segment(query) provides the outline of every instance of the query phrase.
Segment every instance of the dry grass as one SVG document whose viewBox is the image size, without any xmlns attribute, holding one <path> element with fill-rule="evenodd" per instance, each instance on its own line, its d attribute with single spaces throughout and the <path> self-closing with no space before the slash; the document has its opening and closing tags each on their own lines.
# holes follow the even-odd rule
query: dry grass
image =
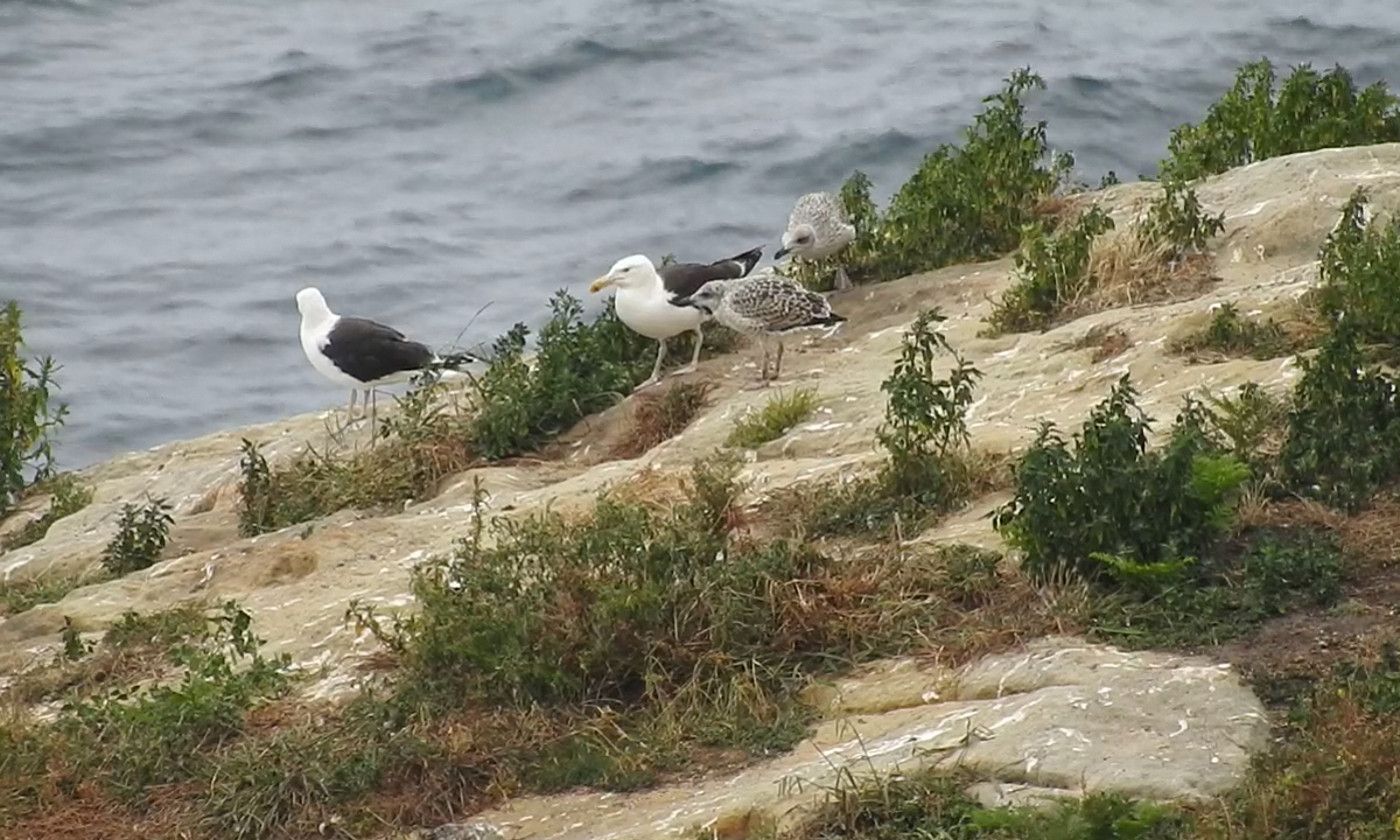
<svg viewBox="0 0 1400 840">
<path fill-rule="evenodd" d="M 706 381 L 681 380 L 672 382 L 663 389 L 644 392 L 635 397 L 628 432 L 611 453 L 613 458 L 628 459 L 636 457 L 683 431 L 707 403 L 709 395 L 715 388 L 714 383 Z"/>
<path fill-rule="evenodd" d="M 1172 259 L 1174 248 L 1170 243 L 1150 240 L 1139 234 L 1140 223 L 1096 238 L 1091 247 L 1089 265 L 1090 282 L 1082 295 L 1068 303 L 1064 311 L 1067 319 L 1102 310 L 1168 300 L 1181 300 L 1199 295 L 1217 280 L 1213 275 L 1213 260 L 1207 254 L 1187 254 L 1178 259 Z"/>
</svg>

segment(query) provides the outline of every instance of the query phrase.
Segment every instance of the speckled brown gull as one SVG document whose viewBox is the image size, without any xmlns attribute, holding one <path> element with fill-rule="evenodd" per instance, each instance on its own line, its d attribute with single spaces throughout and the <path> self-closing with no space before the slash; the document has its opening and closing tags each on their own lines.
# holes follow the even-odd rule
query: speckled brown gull
<svg viewBox="0 0 1400 840">
<path fill-rule="evenodd" d="M 739 332 L 759 337 L 763 350 L 763 362 L 759 378 L 765 384 L 779 375 L 783 350 L 783 336 L 796 331 L 819 328 L 835 328 L 846 319 L 832 311 L 826 298 L 801 286 L 790 279 L 769 275 L 738 280 L 721 280 L 708 282 L 688 298 L 679 299 L 675 303 L 690 305 L 708 314 L 720 323 Z M 768 340 L 771 336 L 777 339 L 777 354 L 771 378 L 769 374 L 769 351 Z"/>
<path fill-rule="evenodd" d="M 775 253 L 775 260 L 789 254 L 806 259 L 819 260 L 837 255 L 854 241 L 856 232 L 847 215 L 839 197 L 829 192 L 815 192 L 804 195 L 797 200 L 789 217 L 787 228 L 783 236 L 781 249 Z M 842 291 L 850 289 L 852 285 L 844 266 L 838 266 L 836 289 Z"/>
</svg>

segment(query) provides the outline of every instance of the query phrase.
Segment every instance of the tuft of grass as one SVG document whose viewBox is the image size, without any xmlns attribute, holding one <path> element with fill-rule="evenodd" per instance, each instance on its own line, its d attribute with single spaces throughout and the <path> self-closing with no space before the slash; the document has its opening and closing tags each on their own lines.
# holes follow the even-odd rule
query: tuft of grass
<svg viewBox="0 0 1400 840">
<path fill-rule="evenodd" d="M 781 392 L 770 397 L 761 409 L 749 412 L 737 419 L 726 442 L 728 446 L 753 449 L 784 436 L 793 428 L 810 416 L 818 404 L 817 391 L 813 388 L 797 388 L 785 393 Z"/>
<path fill-rule="evenodd" d="M 149 621 L 127 617 L 118 626 L 122 628 L 94 652 L 110 664 L 113 652 L 161 647 L 166 664 L 178 672 L 178 679 L 157 681 L 138 688 L 122 684 L 94 697 L 76 696 L 63 706 L 53 724 L 14 722 L 0 725 L 0 743 L 13 749 L 0 750 L 0 802 L 13 803 L 0 809 L 0 819 L 10 822 L 37 808 L 56 807 L 70 800 L 77 784 L 95 786 L 123 803 L 148 806 L 172 786 L 193 781 L 209 767 L 222 747 L 242 735 L 248 710 L 286 691 L 288 659 L 263 657 L 248 614 L 230 601 L 200 622 L 201 628 L 192 634 L 194 622 L 187 614 Z M 85 646 L 66 667 L 79 668 L 90 653 Z"/>
<path fill-rule="evenodd" d="M 44 538 L 55 522 L 81 510 L 91 503 L 93 496 L 92 490 L 80 483 L 74 475 L 65 473 L 54 476 L 31 488 L 30 493 L 48 493 L 50 497 L 48 509 L 37 519 L 29 523 L 6 539 L 0 539 L 0 552 L 11 550 L 30 545 Z"/>
<path fill-rule="evenodd" d="M 1198 124 L 1185 124 L 1174 130 L 1168 143 L 1168 157 L 1160 166 L 1162 178 L 1190 181 L 1252 162 L 1288 154 L 1326 148 L 1363 145 L 1400 140 L 1400 112 L 1397 101 L 1382 81 L 1358 90 L 1349 72 L 1339 66 L 1321 74 L 1306 63 L 1295 67 L 1275 92 L 1276 74 L 1271 61 L 1264 59 L 1242 66 L 1231 89 L 1208 109 L 1206 117 Z"/>
<path fill-rule="evenodd" d="M 1186 836 L 1187 816 L 1179 807 L 1132 800 L 1115 794 L 1094 794 L 1047 803 L 1041 808 L 985 808 L 963 791 L 974 779 L 969 774 L 924 772 L 909 778 L 877 778 L 855 786 L 846 780 L 827 791 L 827 802 L 815 817 L 797 829 L 768 835 L 785 840 L 898 840 L 906 838 L 938 838 L 944 840 L 1094 840 L 1125 837 L 1135 840 L 1172 840 Z"/>
<path fill-rule="evenodd" d="M 23 358 L 21 312 L 16 302 L 11 299 L 0 311 L 0 516 L 6 515 L 19 494 L 31 485 L 53 475 L 54 465 L 52 434 L 62 424 L 67 413 L 67 405 L 53 403 L 51 391 L 58 389 L 53 376 L 57 369 L 51 358 L 46 357 L 32 362 Z"/>
<path fill-rule="evenodd" d="M 672 383 L 662 391 L 643 394 L 637 397 L 629 433 L 624 443 L 614 449 L 613 456 L 617 458 L 634 458 L 678 434 L 686 428 L 704 406 L 714 385 L 708 382 L 680 381 Z"/>
<path fill-rule="evenodd" d="M 1289 335 L 1280 324 L 1272 319 L 1260 320 L 1243 315 L 1231 302 L 1218 306 L 1208 324 L 1198 331 L 1173 341 L 1168 348 L 1173 352 L 1198 357 L 1208 354 L 1230 357 L 1245 356 L 1260 360 L 1265 360 L 1290 355 L 1298 349 Z"/>
<path fill-rule="evenodd" d="M 91 583 L 92 579 L 82 576 L 66 576 L 0 582 L 0 616 L 16 615 L 40 604 L 54 603 L 60 600 L 69 592 L 81 586 Z"/>
<path fill-rule="evenodd" d="M 169 529 L 174 520 L 170 513 L 171 507 L 163 498 L 149 500 L 139 507 L 130 503 L 123 505 L 118 524 L 118 531 L 104 549 L 101 560 L 103 568 L 112 576 L 120 576 L 147 568 L 153 564 L 168 542 Z"/>
</svg>

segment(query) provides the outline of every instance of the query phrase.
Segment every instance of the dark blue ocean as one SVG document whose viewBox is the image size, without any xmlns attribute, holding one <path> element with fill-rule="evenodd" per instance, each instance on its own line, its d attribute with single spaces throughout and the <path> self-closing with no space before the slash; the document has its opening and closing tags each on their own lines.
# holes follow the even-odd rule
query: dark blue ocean
<svg viewBox="0 0 1400 840">
<path fill-rule="evenodd" d="M 1029 64 L 1049 82 L 1032 104 L 1057 149 L 1073 151 L 1086 182 L 1113 168 L 1125 179 L 1154 171 L 1172 127 L 1199 118 L 1244 61 L 1267 55 L 1279 63 L 1345 64 L 1362 81 L 1400 82 L 1400 4 L 1372 2 L 1289 2 L 946 0 L 827 0 L 743 2 L 692 0 L 484 0 L 455 4 L 414 0 L 179 0 L 51 2 L 0 0 L 0 296 L 21 302 L 32 351 L 55 355 L 72 416 L 59 441 L 62 462 L 75 467 L 133 448 L 340 403 L 346 395 L 315 376 L 300 353 L 294 292 L 318 284 L 335 310 L 384 320 L 432 344 L 466 346 L 489 340 L 517 320 L 538 324 L 551 291 L 565 286 L 586 297 L 586 282 L 629 253 L 709 260 L 764 243 L 771 257 L 795 195 L 832 187 L 860 167 L 887 196 L 929 149 L 952 140 L 1011 69 Z"/>
</svg>

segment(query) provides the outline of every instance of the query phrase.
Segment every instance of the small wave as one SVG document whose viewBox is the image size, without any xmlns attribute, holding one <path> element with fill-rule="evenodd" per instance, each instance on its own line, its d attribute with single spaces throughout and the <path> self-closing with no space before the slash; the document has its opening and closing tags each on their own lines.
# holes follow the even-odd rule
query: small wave
<svg viewBox="0 0 1400 840">
<path fill-rule="evenodd" d="M 430 98 L 464 99 L 475 102 L 496 102 L 527 91 L 535 87 L 556 84 L 605 66 L 617 64 L 636 65 L 669 60 L 679 55 L 673 44 L 665 41 L 626 47 L 609 44 L 592 37 L 574 38 L 543 55 L 510 64 L 448 79 L 434 81 L 427 87 Z"/>
<path fill-rule="evenodd" d="M 657 160 L 647 159 L 630 171 L 619 176 L 598 179 L 588 184 L 570 190 L 564 197 L 566 201 L 581 202 L 614 198 L 620 195 L 638 194 L 711 181 L 739 169 L 738 164 L 726 161 L 706 160 L 688 156 Z"/>
<path fill-rule="evenodd" d="M 289 52 L 288 57 L 300 63 L 296 66 L 283 68 L 254 79 L 232 84 L 229 89 L 250 91 L 276 99 L 287 99 L 314 92 L 322 87 L 322 83 L 344 77 L 347 71 L 332 64 L 316 61 Z"/>
</svg>

